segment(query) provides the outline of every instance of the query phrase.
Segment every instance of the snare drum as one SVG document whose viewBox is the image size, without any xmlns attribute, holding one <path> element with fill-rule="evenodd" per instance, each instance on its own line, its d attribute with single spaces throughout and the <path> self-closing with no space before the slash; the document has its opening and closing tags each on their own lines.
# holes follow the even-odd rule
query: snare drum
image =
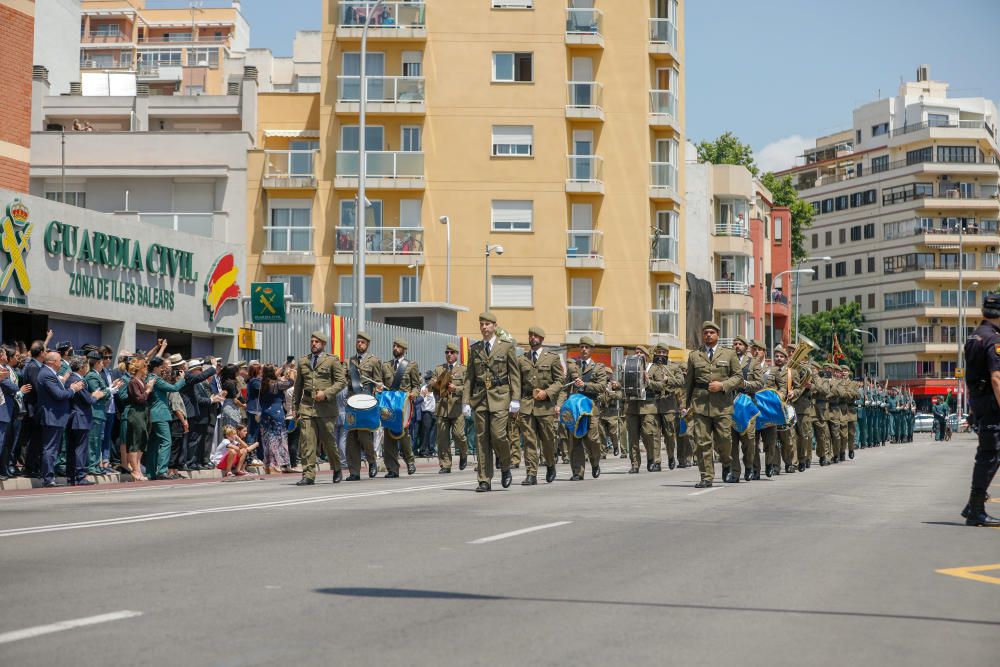
<svg viewBox="0 0 1000 667">
<path fill-rule="evenodd" d="M 623 369 L 622 378 L 622 382 L 624 397 L 628 400 L 646 400 L 646 388 L 645 361 L 641 356 L 635 355 L 626 358 Z"/>
<path fill-rule="evenodd" d="M 396 439 L 402 438 L 409 426 L 412 418 L 412 409 L 408 392 L 387 390 L 380 393 L 378 399 L 379 416 L 383 427 Z"/>
<path fill-rule="evenodd" d="M 356 394 L 349 397 L 346 402 L 346 410 L 345 423 L 348 431 L 362 430 L 375 432 L 380 426 L 378 403 L 376 397 L 366 394 Z"/>
</svg>

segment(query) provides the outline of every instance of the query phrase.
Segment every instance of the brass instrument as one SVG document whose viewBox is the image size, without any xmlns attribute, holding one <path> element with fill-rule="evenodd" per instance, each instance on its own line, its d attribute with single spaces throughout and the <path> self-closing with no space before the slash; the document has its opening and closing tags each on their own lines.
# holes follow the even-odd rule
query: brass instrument
<svg viewBox="0 0 1000 667">
<path fill-rule="evenodd" d="M 819 348 L 815 343 L 803 335 L 799 334 L 799 341 L 792 356 L 788 360 L 786 365 L 791 369 L 797 370 L 801 365 L 807 361 L 810 354 Z"/>
<path fill-rule="evenodd" d="M 440 374 L 436 380 L 431 383 L 431 389 L 439 394 L 441 400 L 449 398 L 451 394 L 451 390 L 450 386 L 453 378 L 453 371 L 449 370 L 446 370 Z"/>
</svg>

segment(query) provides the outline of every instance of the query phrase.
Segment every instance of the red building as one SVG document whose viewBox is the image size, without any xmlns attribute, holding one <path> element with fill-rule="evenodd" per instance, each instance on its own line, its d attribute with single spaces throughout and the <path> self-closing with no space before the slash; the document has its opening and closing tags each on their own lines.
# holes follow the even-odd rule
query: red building
<svg viewBox="0 0 1000 667">
<path fill-rule="evenodd" d="M 3 111 L 0 115 L 0 187 L 27 193 L 29 186 L 31 102 L 34 23 L 35 0 L 0 0 L 0 43 L 3 49 L 3 71 L 0 75 L 0 97 L 3 101 Z"/>
</svg>

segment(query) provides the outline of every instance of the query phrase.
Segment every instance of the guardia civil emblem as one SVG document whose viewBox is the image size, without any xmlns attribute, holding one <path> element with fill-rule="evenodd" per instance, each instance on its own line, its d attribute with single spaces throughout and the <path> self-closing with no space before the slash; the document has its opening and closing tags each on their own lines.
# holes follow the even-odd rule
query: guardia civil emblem
<svg viewBox="0 0 1000 667">
<path fill-rule="evenodd" d="M 33 228 L 33 224 L 29 222 L 29 211 L 27 207 L 19 198 L 15 198 L 6 208 L 6 213 L 0 228 L 0 247 L 6 255 L 7 263 L 0 279 L 0 291 L 4 290 L 13 277 L 20 292 L 25 296 L 30 290 L 31 286 L 26 263 L 26 255 L 30 249 L 30 239 Z"/>
</svg>

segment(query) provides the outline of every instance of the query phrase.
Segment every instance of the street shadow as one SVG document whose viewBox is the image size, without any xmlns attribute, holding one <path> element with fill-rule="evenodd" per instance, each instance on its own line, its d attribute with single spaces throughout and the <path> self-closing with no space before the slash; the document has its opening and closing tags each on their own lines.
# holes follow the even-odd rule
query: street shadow
<svg viewBox="0 0 1000 667">
<path fill-rule="evenodd" d="M 956 521 L 925 521 L 921 524 L 927 525 L 944 526 L 960 527 L 965 528 L 967 527 L 963 520 L 962 522 Z"/>
<path fill-rule="evenodd" d="M 939 622 L 992 627 L 1000 627 L 1000 621 L 916 615 L 866 612 L 755 607 L 646 602 L 508 596 L 431 590 L 365 587 L 328 587 L 314 590 L 319 593 L 343 597 L 389 599 L 432 599 L 466 601 L 558 603 L 567 604 L 616 606 L 703 611 L 721 611 L 789 615 L 804 615 Z"/>
</svg>

